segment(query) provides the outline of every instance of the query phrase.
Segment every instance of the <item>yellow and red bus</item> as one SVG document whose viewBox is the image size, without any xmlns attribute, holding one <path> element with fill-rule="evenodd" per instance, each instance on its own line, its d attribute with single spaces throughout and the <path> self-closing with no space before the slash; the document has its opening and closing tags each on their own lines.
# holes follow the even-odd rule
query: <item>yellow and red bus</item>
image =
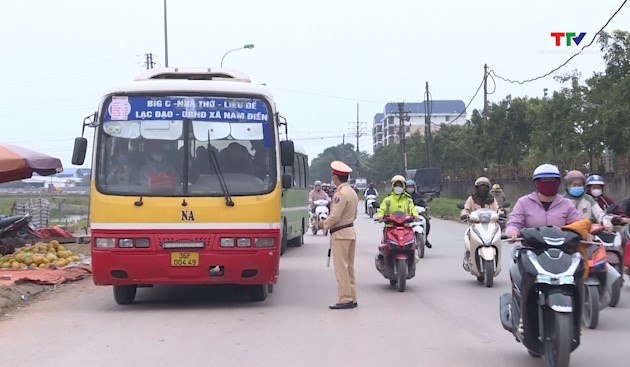
<svg viewBox="0 0 630 367">
<path fill-rule="evenodd" d="M 93 118 L 83 125 L 94 128 L 90 206 L 93 280 L 96 285 L 112 285 L 117 304 L 133 304 L 138 287 L 162 284 L 233 284 L 246 286 L 252 301 L 264 301 L 278 278 L 282 225 L 281 200 L 283 191 L 292 188 L 293 178 L 283 169 L 294 165 L 295 154 L 293 141 L 280 140 L 279 129 L 281 125 L 273 96 L 266 86 L 252 84 L 248 75 L 232 69 L 160 68 L 146 71 L 131 82 L 111 88 L 105 93 Z M 83 135 L 75 140 L 72 164 L 83 165 L 87 150 L 87 140 Z"/>
</svg>

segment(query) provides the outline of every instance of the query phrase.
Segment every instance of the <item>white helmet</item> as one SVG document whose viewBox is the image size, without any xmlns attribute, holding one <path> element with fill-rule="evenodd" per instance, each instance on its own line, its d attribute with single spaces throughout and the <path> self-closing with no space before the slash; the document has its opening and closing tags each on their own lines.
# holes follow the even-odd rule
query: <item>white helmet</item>
<svg viewBox="0 0 630 367">
<path fill-rule="evenodd" d="M 479 177 L 475 182 L 475 186 L 486 185 L 489 187 L 491 186 L 491 182 L 490 181 L 487 177 Z"/>
<path fill-rule="evenodd" d="M 322 186 L 322 182 L 318 180 L 314 182 L 314 186 Z"/>
<path fill-rule="evenodd" d="M 535 180 L 541 178 L 556 178 L 560 179 L 561 178 L 559 170 L 557 166 L 549 164 L 542 164 L 535 169 L 532 176 L 532 180 Z"/>
</svg>

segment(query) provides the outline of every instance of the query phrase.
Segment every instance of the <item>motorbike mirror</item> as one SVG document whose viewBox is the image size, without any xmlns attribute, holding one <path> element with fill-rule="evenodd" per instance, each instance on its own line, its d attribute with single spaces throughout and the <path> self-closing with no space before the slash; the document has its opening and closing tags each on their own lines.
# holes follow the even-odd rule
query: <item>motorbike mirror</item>
<svg viewBox="0 0 630 367">
<path fill-rule="evenodd" d="M 502 206 L 503 208 L 507 208 L 510 207 L 511 203 L 507 201 L 503 203 Z"/>
<path fill-rule="evenodd" d="M 606 210 L 607 214 L 612 214 L 618 210 L 619 206 L 617 204 L 613 204 L 613 205 L 608 206 Z"/>
<path fill-rule="evenodd" d="M 457 208 L 462 209 L 463 211 L 464 207 L 464 204 L 462 203 L 457 203 Z"/>
</svg>

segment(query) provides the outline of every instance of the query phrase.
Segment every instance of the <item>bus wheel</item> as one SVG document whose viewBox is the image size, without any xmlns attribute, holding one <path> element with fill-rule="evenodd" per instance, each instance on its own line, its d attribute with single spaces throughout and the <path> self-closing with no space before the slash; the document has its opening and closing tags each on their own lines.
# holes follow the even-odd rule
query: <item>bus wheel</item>
<svg viewBox="0 0 630 367">
<path fill-rule="evenodd" d="M 251 285 L 249 291 L 250 300 L 254 302 L 260 302 L 265 301 L 266 298 L 268 294 L 268 286 L 265 284 L 261 285 Z"/>
<path fill-rule="evenodd" d="M 113 286 L 114 298 L 117 304 L 122 305 L 132 304 L 135 299 L 137 287 L 134 285 L 128 285 L 126 286 Z"/>
<path fill-rule="evenodd" d="M 288 246 L 287 234 L 286 225 L 283 225 L 281 239 L 280 255 L 282 256 L 286 251 Z"/>
</svg>

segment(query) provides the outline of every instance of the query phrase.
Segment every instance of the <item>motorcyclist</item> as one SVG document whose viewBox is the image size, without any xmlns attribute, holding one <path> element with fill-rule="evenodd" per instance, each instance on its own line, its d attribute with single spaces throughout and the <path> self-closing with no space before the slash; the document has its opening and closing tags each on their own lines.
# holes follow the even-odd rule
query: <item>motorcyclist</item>
<svg viewBox="0 0 630 367">
<path fill-rule="evenodd" d="M 490 192 L 492 196 L 496 199 L 499 206 L 501 208 L 503 204 L 506 200 L 506 196 L 505 196 L 504 192 L 499 184 L 494 184 L 493 186 L 492 184 L 492 189 Z"/>
<path fill-rule="evenodd" d="M 415 206 L 419 206 L 423 207 L 427 210 L 429 210 L 428 204 L 423 198 L 416 190 L 416 186 L 415 181 L 411 180 L 406 180 L 406 189 L 407 193 L 411 196 Z M 428 236 L 430 232 L 430 218 L 426 211 L 419 214 L 425 218 L 426 228 L 426 244 L 427 248 L 433 248 L 428 239 Z"/>
<path fill-rule="evenodd" d="M 495 198 L 489 193 L 491 184 L 489 179 L 485 177 L 479 177 L 475 182 L 475 193 L 468 197 L 461 212 L 460 217 L 461 220 L 465 220 L 469 217 L 470 213 L 481 208 L 487 208 L 498 213 L 499 206 Z"/>
<path fill-rule="evenodd" d="M 384 217 L 394 212 L 401 211 L 408 215 L 412 215 L 417 220 L 420 218 L 416 210 L 411 196 L 405 191 L 406 181 L 404 177 L 400 175 L 394 175 L 391 180 L 392 191 L 388 196 L 383 199 L 379 208 L 377 211 L 377 218 L 379 222 L 383 221 Z M 390 226 L 392 225 L 386 225 L 383 230 L 383 238 L 385 238 L 386 232 L 386 227 Z M 416 254 L 416 262 L 420 259 Z"/>
<path fill-rule="evenodd" d="M 367 189 L 364 191 L 363 196 L 365 200 L 365 212 L 367 215 L 367 195 L 373 195 L 378 196 L 378 192 L 377 191 L 374 187 L 374 183 L 370 183 Z"/>
<path fill-rule="evenodd" d="M 611 221 L 612 216 L 607 214 L 590 195 L 586 195 L 584 189 L 586 178 L 584 174 L 576 169 L 568 172 L 564 178 L 565 188 L 565 197 L 571 201 L 581 215 L 583 219 L 589 219 L 593 222 L 598 223 L 602 223 L 607 232 L 612 232 L 613 228 Z"/>
<path fill-rule="evenodd" d="M 314 188 L 309 192 L 309 208 L 311 213 L 315 213 L 315 207 L 314 202 L 318 200 L 326 200 L 329 205 L 331 200 L 329 196 L 326 192 L 322 190 L 322 182 L 318 180 L 313 183 Z"/>
<path fill-rule="evenodd" d="M 561 183 L 560 172 L 556 166 L 549 164 L 542 164 L 535 169 L 532 176 L 535 191 L 518 199 L 511 213 L 506 226 L 506 236 L 514 241 L 519 235 L 521 230 L 525 228 L 541 227 L 551 225 L 578 232 L 583 239 L 587 239 L 590 228 L 590 220 L 581 220 L 580 214 L 572 203 L 558 193 Z M 516 259 L 524 247 L 520 244 L 514 245 L 510 274 L 518 274 Z M 524 333 L 524 326 L 527 320 L 527 313 L 522 311 L 519 326 L 520 332 Z M 522 278 L 512 279 L 521 290 Z M 527 309 L 526 305 L 521 305 L 521 310 Z M 525 293 L 526 289 L 520 292 Z"/>
<path fill-rule="evenodd" d="M 608 207 L 615 204 L 612 198 L 604 195 L 603 191 L 605 183 L 603 177 L 596 175 L 590 175 L 586 180 L 586 193 L 592 196 L 597 202 L 602 209 L 602 210 L 606 211 Z M 613 225 L 623 225 L 630 222 L 630 218 L 626 218 L 625 214 L 620 205 L 613 213 L 616 216 L 612 218 Z"/>
</svg>

